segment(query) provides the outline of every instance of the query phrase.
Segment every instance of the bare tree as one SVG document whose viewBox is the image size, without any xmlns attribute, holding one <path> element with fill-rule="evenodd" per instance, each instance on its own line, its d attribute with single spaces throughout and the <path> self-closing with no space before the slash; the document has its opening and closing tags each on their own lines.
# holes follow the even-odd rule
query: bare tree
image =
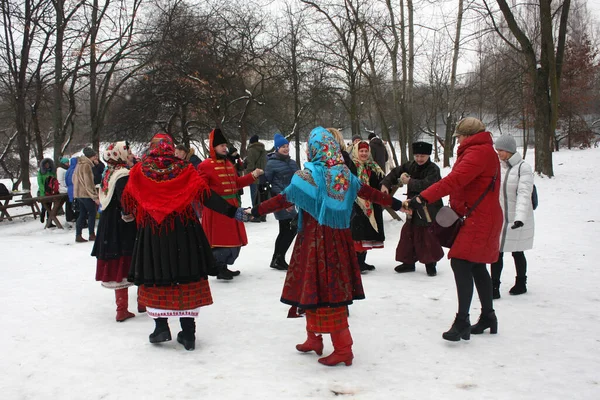
<svg viewBox="0 0 600 400">
<path fill-rule="evenodd" d="M 0 8 L 2 12 L 3 34 L 1 41 L 1 54 L 2 60 L 8 70 L 8 74 L 0 74 L 0 81 L 7 90 L 10 96 L 10 100 L 14 108 L 15 127 L 17 132 L 17 140 L 20 163 L 20 176 L 24 189 L 30 190 L 31 186 L 29 179 L 30 173 L 30 140 L 28 126 L 28 92 L 32 86 L 32 82 L 37 71 L 42 67 L 48 48 L 48 37 L 52 29 L 50 19 L 51 4 L 47 1 L 24 0 L 20 3 L 4 1 L 0 2 Z M 32 59 L 33 55 L 37 55 L 37 59 Z"/>
<path fill-rule="evenodd" d="M 508 5 L 507 0 L 496 0 L 509 30 L 518 43 L 516 45 L 511 42 L 496 23 L 494 14 L 487 0 L 483 0 L 496 30 L 509 45 L 523 53 L 527 60 L 528 70 L 533 86 L 533 93 L 535 104 L 535 171 L 553 177 L 552 153 L 557 120 L 560 89 L 560 81 L 565 45 L 567 25 L 571 0 L 565 0 L 552 11 L 551 0 L 537 0 L 536 6 L 539 13 L 540 34 L 539 43 L 539 55 L 536 49 L 535 38 L 529 37 L 523 27 L 519 25 L 515 16 L 515 8 Z M 560 19 L 556 27 L 554 20 L 555 14 L 560 14 Z M 557 42 L 555 47 L 554 37 L 555 28 L 558 28 Z"/>
<path fill-rule="evenodd" d="M 447 110 L 446 131 L 444 145 L 444 159 L 443 166 L 446 167 L 450 166 L 450 159 L 453 155 L 453 148 L 454 144 L 453 135 L 453 131 L 455 123 L 454 119 L 455 99 L 456 73 L 460 47 L 461 30 L 464 10 L 463 5 L 463 0 L 458 0 L 458 8 L 453 50 L 452 65 L 450 76 L 449 89 L 447 105 Z"/>
</svg>

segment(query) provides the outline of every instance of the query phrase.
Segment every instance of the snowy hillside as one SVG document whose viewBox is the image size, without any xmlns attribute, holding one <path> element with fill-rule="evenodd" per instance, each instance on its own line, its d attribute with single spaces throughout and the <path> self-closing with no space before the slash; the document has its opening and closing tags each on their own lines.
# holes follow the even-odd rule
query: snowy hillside
<svg viewBox="0 0 600 400">
<path fill-rule="evenodd" d="M 367 260 L 378 268 L 362 277 L 367 298 L 350 306 L 350 326 L 354 339 L 354 365 L 330 368 L 317 363 L 317 355 L 297 353 L 294 346 L 305 340 L 305 319 L 286 319 L 287 307 L 279 302 L 285 272 L 269 269 L 278 224 L 271 215 L 266 223 L 246 223 L 249 240 L 235 266 L 243 274 L 229 282 L 210 279 L 215 304 L 202 309 L 197 322 L 196 351 L 188 352 L 175 341 L 153 346 L 147 339 L 155 324 L 143 313 L 123 323 L 115 323 L 114 293 L 95 282 L 95 259 L 90 256 L 92 243 L 75 244 L 75 230 L 44 230 L 40 222 L 30 218 L 0 222 L 0 302 L 4 311 L 0 332 L 0 398 L 5 399 L 332 399 L 600 399 L 600 267 L 600 206 L 597 196 L 600 186 L 600 149 L 555 152 L 555 179 L 536 178 L 541 206 L 535 211 L 536 225 L 535 249 L 528 251 L 528 294 L 513 297 L 507 294 L 515 279 L 512 258 L 506 256 L 501 288 L 502 298 L 494 302 L 499 321 L 499 335 L 478 335 L 457 343 L 445 342 L 440 335 L 451 326 L 456 310 L 456 292 L 448 259 L 438 264 L 438 277 L 428 277 L 420 264 L 415 273 L 398 274 L 393 271 L 395 250 L 402 224 L 386 216 L 386 249 L 370 251 Z M 475 322 L 480 312 L 476 294 L 470 319 Z M 135 288 L 130 288 L 130 311 L 135 310 Z M 169 319 L 174 336 L 180 329 L 177 319 Z M 325 337 L 326 355 L 333 351 L 329 337 Z M 244 203 L 249 206 L 248 189 Z"/>
</svg>

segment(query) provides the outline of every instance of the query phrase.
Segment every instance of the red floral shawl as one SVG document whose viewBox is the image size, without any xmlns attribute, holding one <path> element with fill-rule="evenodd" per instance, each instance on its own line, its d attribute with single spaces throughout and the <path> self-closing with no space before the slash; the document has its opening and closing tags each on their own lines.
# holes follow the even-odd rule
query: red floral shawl
<svg viewBox="0 0 600 400">
<path fill-rule="evenodd" d="M 174 156 L 174 145 L 171 136 L 163 133 L 159 133 L 153 137 L 147 154 L 143 157 L 141 162 L 137 164 L 131 169 L 128 182 L 123 195 L 124 208 L 129 212 L 133 212 L 136 217 L 137 224 L 143 226 L 149 223 L 159 226 L 166 220 L 173 224 L 173 217 L 190 218 L 196 217 L 190 204 L 200 201 L 203 195 L 209 191 L 209 187 L 190 163 L 179 159 Z"/>
</svg>

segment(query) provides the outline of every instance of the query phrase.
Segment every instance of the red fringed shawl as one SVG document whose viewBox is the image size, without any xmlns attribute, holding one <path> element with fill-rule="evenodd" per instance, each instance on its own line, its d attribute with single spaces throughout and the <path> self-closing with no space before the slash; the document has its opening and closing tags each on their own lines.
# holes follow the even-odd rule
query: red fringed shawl
<svg viewBox="0 0 600 400">
<path fill-rule="evenodd" d="M 163 134 L 158 134 L 151 143 L 150 154 L 130 170 L 129 180 L 122 196 L 122 204 L 126 212 L 135 214 L 137 225 L 144 226 L 149 223 L 158 228 L 166 220 L 173 224 L 175 216 L 183 219 L 196 218 L 192 204 L 200 202 L 203 196 L 210 190 L 206 181 L 201 177 L 191 164 L 178 159 L 173 156 L 173 148 L 172 139 Z"/>
</svg>

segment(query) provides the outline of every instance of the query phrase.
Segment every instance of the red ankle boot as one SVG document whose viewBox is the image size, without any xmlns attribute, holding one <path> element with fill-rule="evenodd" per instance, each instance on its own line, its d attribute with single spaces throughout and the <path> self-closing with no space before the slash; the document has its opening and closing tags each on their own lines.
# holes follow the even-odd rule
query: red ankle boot
<svg viewBox="0 0 600 400">
<path fill-rule="evenodd" d="M 115 290 L 116 301 L 117 307 L 116 322 L 122 322 L 127 319 L 135 317 L 135 315 L 127 310 L 128 304 L 128 288 L 119 289 Z"/>
<path fill-rule="evenodd" d="M 353 357 L 352 348 L 353 341 L 349 329 L 345 327 L 345 329 L 337 332 L 331 333 L 331 336 L 334 347 L 334 351 L 331 355 L 318 359 L 319 363 L 329 366 L 335 366 L 338 364 L 343 362 L 347 366 L 353 365 L 352 364 Z"/>
<path fill-rule="evenodd" d="M 301 352 L 307 352 L 314 351 L 319 356 L 323 354 L 323 342 L 322 335 L 317 335 L 313 332 L 307 331 L 307 339 L 304 343 L 296 345 L 296 349 Z"/>
</svg>

